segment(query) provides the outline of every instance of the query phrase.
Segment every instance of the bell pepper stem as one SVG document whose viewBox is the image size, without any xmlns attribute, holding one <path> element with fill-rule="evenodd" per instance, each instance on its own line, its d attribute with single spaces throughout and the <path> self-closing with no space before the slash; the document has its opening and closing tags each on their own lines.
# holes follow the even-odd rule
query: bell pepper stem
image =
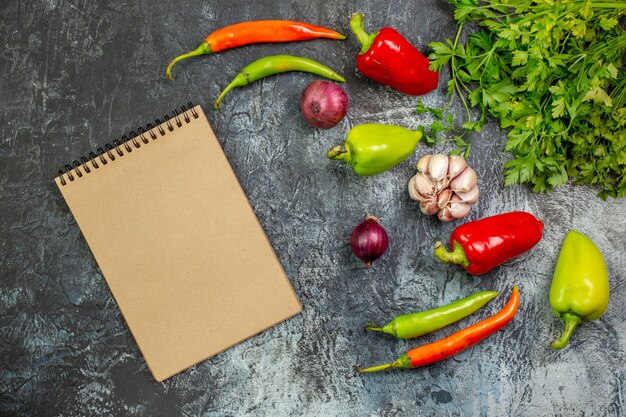
<svg viewBox="0 0 626 417">
<path fill-rule="evenodd" d="M 383 364 L 366 368 L 361 368 L 357 367 L 355 368 L 356 372 L 361 373 L 367 373 L 376 372 L 388 369 L 401 368 L 412 368 L 411 361 L 406 353 L 401 355 L 398 359 L 391 363 Z"/>
<path fill-rule="evenodd" d="M 168 79 L 172 80 L 171 71 L 173 65 L 182 60 L 191 57 L 203 55 L 212 53 L 210 45 L 206 42 L 202 42 L 195 50 L 181 55 L 173 59 L 169 64 L 166 70 L 166 74 Z"/>
<path fill-rule="evenodd" d="M 581 321 L 581 317 L 573 313 L 565 313 L 561 316 L 565 323 L 565 328 L 560 338 L 555 340 L 551 343 L 551 347 L 556 350 L 563 349 L 568 343 L 570 337 L 573 331 Z"/>
<path fill-rule="evenodd" d="M 327 153 L 327 158 L 334 160 L 343 160 L 347 162 L 351 161 L 351 154 L 349 150 L 346 146 L 342 145 L 337 145 L 329 150 Z"/>
<path fill-rule="evenodd" d="M 359 53 L 362 54 L 366 52 L 369 49 L 378 33 L 371 34 L 367 34 L 364 29 L 363 13 L 357 12 L 352 15 L 350 22 L 350 26 L 354 34 L 361 45 L 361 49 Z"/>
<path fill-rule="evenodd" d="M 463 247 L 458 242 L 454 241 L 454 246 L 452 251 L 448 251 L 442 242 L 438 241 L 435 245 L 434 250 L 434 254 L 436 258 L 443 262 L 461 266 L 466 269 L 469 265 L 469 262 L 465 254 Z"/>
</svg>

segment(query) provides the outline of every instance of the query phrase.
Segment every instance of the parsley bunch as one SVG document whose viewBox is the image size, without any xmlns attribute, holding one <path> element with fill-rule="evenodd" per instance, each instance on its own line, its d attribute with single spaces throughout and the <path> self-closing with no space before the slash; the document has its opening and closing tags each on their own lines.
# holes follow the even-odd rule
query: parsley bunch
<svg viewBox="0 0 626 417">
<path fill-rule="evenodd" d="M 601 198 L 626 196 L 626 76 L 622 70 L 626 45 L 626 33 L 620 24 L 620 18 L 626 14 L 626 0 L 448 0 L 455 6 L 454 17 L 459 26 L 455 40 L 431 43 L 431 69 L 438 70 L 449 64 L 452 76 L 448 83 L 448 95 L 460 97 L 469 118 L 462 126 L 466 131 L 480 131 L 490 115 L 499 119 L 501 127 L 510 128 L 505 149 L 514 156 L 505 165 L 505 185 L 531 183 L 534 191 L 548 191 L 572 178 L 578 183 L 599 185 Z M 470 105 L 480 110 L 479 120 L 472 120 Z M 464 27 L 470 31 L 465 42 L 459 40 Z"/>
</svg>

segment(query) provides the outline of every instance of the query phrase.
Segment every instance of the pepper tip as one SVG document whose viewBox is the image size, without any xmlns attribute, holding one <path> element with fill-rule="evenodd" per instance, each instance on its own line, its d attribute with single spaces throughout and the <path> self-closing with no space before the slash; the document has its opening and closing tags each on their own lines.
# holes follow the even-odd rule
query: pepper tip
<svg viewBox="0 0 626 417">
<path fill-rule="evenodd" d="M 168 65 L 166 69 L 166 75 L 169 80 L 173 80 L 171 73 L 171 70 L 173 66 L 175 63 L 175 61 L 171 61 Z"/>
</svg>

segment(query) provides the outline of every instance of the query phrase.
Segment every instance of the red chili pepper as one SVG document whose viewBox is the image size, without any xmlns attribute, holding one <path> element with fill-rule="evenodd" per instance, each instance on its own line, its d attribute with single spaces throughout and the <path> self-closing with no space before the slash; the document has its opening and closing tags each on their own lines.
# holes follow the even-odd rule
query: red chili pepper
<svg viewBox="0 0 626 417">
<path fill-rule="evenodd" d="M 433 71 L 429 70 L 429 60 L 404 38 L 399 32 L 392 28 L 386 27 L 374 34 L 367 34 L 364 30 L 363 17 L 362 13 L 354 13 L 350 21 L 350 26 L 362 46 L 356 60 L 357 67 L 363 75 L 381 84 L 386 85 L 402 93 L 413 95 L 423 95 L 437 88 L 438 82 L 438 73 Z"/>
<path fill-rule="evenodd" d="M 359 373 L 370 372 L 374 372 L 386 369 L 395 368 L 416 368 L 434 363 L 450 357 L 476 344 L 507 325 L 517 313 L 520 298 L 518 288 L 514 286 L 511 296 L 505 306 L 497 313 L 471 326 L 452 334 L 445 338 L 432 343 L 415 348 L 402 355 L 394 362 L 363 369 L 356 369 Z"/>
<path fill-rule="evenodd" d="M 542 239 L 543 223 L 531 214 L 523 211 L 517 211 L 497 215 L 464 224 L 456 228 L 450 236 L 450 244 L 452 252 L 447 251 L 442 242 L 436 242 L 434 250 L 435 256 L 443 262 L 459 265 L 472 275 L 481 275 L 500 265 L 506 261 L 531 249 Z"/>
<path fill-rule="evenodd" d="M 166 72 L 167 77 L 171 80 L 171 68 L 177 62 L 189 57 L 216 53 L 220 51 L 250 44 L 272 42 L 286 42 L 307 40 L 316 38 L 345 39 L 344 35 L 333 30 L 301 22 L 285 20 L 263 20 L 238 23 L 215 31 L 206 37 L 205 41 L 195 50 L 177 57 L 168 65 Z"/>
</svg>

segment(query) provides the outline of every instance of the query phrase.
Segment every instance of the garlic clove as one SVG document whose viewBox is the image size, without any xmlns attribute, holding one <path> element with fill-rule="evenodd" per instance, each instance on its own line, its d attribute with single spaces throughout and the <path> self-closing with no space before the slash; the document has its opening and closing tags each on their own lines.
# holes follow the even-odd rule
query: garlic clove
<svg viewBox="0 0 626 417">
<path fill-rule="evenodd" d="M 456 219 L 459 219 L 468 215 L 471 209 L 472 204 L 466 203 L 461 201 L 459 197 L 455 195 L 451 199 L 449 204 L 447 208 L 449 209 L 450 215 Z"/>
<path fill-rule="evenodd" d="M 468 192 L 477 185 L 477 176 L 475 171 L 472 168 L 468 167 L 465 170 L 450 182 L 450 188 L 455 192 Z"/>
<path fill-rule="evenodd" d="M 457 191 L 455 194 L 465 203 L 473 204 L 474 203 L 478 200 L 479 195 L 479 191 L 478 186 L 474 186 L 470 191 L 465 192 L 461 192 Z"/>
<path fill-rule="evenodd" d="M 466 169 L 467 165 L 465 158 L 459 155 L 454 155 L 450 156 L 449 155 L 448 177 L 452 180 L 460 174 Z"/>
<path fill-rule="evenodd" d="M 436 200 L 432 199 L 426 202 L 420 202 L 420 208 L 423 213 L 428 215 L 432 215 L 436 213 L 439 209 Z"/>
<path fill-rule="evenodd" d="M 447 205 L 451 198 L 453 194 L 450 188 L 447 188 L 443 190 L 437 195 L 437 203 L 439 208 L 443 208 Z"/>
<path fill-rule="evenodd" d="M 439 220 L 446 222 L 448 222 L 454 220 L 454 218 L 451 214 L 447 207 L 443 207 L 445 208 L 440 209 L 437 213 Z"/>
<path fill-rule="evenodd" d="M 416 200 L 421 202 L 424 201 L 429 201 L 432 197 L 432 196 L 420 194 L 416 186 L 415 181 L 416 176 L 415 176 L 409 181 L 408 190 L 411 199 Z"/>
<path fill-rule="evenodd" d="M 428 176 L 421 173 L 419 173 L 414 176 L 415 180 L 415 187 L 418 192 L 423 195 L 431 195 L 435 193 L 435 186 L 431 180 Z"/>
<path fill-rule="evenodd" d="M 417 163 L 417 170 L 425 175 L 429 175 L 428 167 L 429 161 L 432 155 L 428 154 L 420 158 L 418 162 Z"/>
<path fill-rule="evenodd" d="M 437 191 L 447 186 L 449 181 L 447 177 L 449 158 L 447 155 L 441 154 L 436 154 L 431 157 L 429 161 L 428 166 L 429 175 L 433 178 L 435 183 L 435 187 Z"/>
<path fill-rule="evenodd" d="M 408 186 L 408 190 L 410 198 L 414 200 L 419 200 L 420 195 L 419 194 L 415 186 L 415 177 L 414 175 L 409 182 Z"/>
</svg>

